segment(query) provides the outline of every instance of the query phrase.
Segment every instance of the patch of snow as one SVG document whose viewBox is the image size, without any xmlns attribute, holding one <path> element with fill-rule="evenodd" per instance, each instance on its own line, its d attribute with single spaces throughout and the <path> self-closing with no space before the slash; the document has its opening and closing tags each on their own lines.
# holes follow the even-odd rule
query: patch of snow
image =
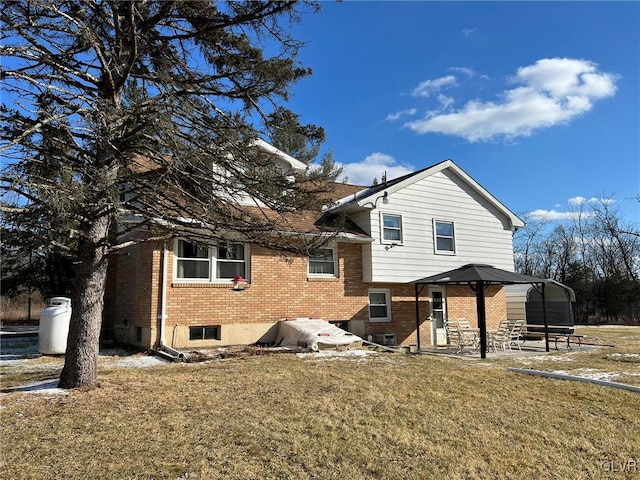
<svg viewBox="0 0 640 480">
<path fill-rule="evenodd" d="M 1 361 L 19 359 L 40 357 L 37 348 L 37 337 L 15 337 L 13 338 L 2 338 L 1 346 L 0 359 Z"/>
<path fill-rule="evenodd" d="M 47 380 L 29 384 L 5 389 L 5 392 L 17 392 L 32 393 L 56 395 L 68 395 L 68 390 L 64 389 L 58 388 L 59 380 Z"/>
<path fill-rule="evenodd" d="M 551 372 L 553 373 L 563 375 L 567 375 L 590 379 L 597 380 L 611 381 L 621 376 L 620 373 L 609 372 L 605 372 L 597 369 L 582 368 L 575 370 L 571 371 L 567 371 L 561 370 Z"/>
<path fill-rule="evenodd" d="M 610 354 L 609 357 L 620 358 L 635 358 L 640 359 L 640 354 L 634 354 L 630 353 L 626 354 L 616 353 L 612 353 L 614 354 Z"/>
<path fill-rule="evenodd" d="M 297 353 L 296 356 L 302 359 L 325 360 L 345 359 L 360 360 L 368 358 L 369 356 L 376 355 L 376 352 L 365 350 L 351 350 L 339 351 L 321 350 L 323 351 L 304 353 Z"/>
<path fill-rule="evenodd" d="M 544 362 L 548 361 L 559 362 L 570 362 L 575 361 L 569 355 L 565 354 L 561 355 L 539 355 L 523 357 L 518 360 L 527 361 L 527 363 L 534 362 Z"/>
<path fill-rule="evenodd" d="M 629 328 L 631 329 L 636 327 L 627 325 L 607 324 L 602 324 L 600 325 L 590 325 L 585 327 L 588 328 L 594 328 L 599 329 L 597 328 L 610 329 L 615 329 L 619 328 L 621 329 Z"/>
<path fill-rule="evenodd" d="M 99 352 L 99 357 L 111 357 L 126 356 L 131 355 L 129 354 L 131 353 L 124 349 L 118 348 L 112 348 L 108 349 L 101 349 Z"/>
<path fill-rule="evenodd" d="M 104 362 L 109 366 L 128 368 L 143 368 L 169 364 L 168 360 L 156 356 L 136 355 L 122 358 L 110 359 L 108 361 Z"/>
<path fill-rule="evenodd" d="M 3 355 L 0 359 L 0 367 L 24 367 L 28 365 L 30 367 L 38 368 L 37 360 L 41 357 L 31 357 L 5 358 Z"/>
</svg>

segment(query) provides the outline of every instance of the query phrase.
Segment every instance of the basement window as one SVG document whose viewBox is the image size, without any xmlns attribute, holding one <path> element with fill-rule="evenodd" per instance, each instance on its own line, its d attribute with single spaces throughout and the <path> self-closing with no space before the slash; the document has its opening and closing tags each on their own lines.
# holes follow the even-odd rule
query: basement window
<svg viewBox="0 0 640 480">
<path fill-rule="evenodd" d="M 207 339 L 220 340 L 221 326 L 218 325 L 214 326 L 199 326 L 189 327 L 189 340 L 205 340 Z"/>
</svg>

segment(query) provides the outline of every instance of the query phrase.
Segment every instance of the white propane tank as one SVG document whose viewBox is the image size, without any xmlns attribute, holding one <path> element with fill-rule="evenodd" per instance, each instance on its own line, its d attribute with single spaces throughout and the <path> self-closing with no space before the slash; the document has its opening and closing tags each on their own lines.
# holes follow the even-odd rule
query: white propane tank
<svg viewBox="0 0 640 480">
<path fill-rule="evenodd" d="M 67 345 L 67 339 L 72 310 L 71 305 L 71 299 L 64 297 L 55 297 L 50 300 L 49 306 L 42 310 L 39 323 L 38 346 L 39 353 L 50 355 L 65 354 Z"/>
</svg>

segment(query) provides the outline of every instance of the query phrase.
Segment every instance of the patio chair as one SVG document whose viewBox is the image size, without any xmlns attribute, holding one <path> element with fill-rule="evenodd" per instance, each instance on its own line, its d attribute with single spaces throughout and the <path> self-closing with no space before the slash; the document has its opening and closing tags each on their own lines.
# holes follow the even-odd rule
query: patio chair
<svg viewBox="0 0 640 480">
<path fill-rule="evenodd" d="M 494 354 L 496 351 L 496 344 L 499 344 L 503 346 L 503 350 L 505 350 L 504 343 L 506 337 L 511 327 L 511 322 L 508 320 L 500 320 L 497 330 L 488 331 L 487 339 L 487 343 L 488 347 L 493 348 Z"/>
<path fill-rule="evenodd" d="M 513 345 L 517 346 L 519 351 L 522 352 L 521 347 L 521 339 L 525 325 L 524 320 L 518 320 L 513 322 L 511 326 L 509 337 L 509 348 L 511 352 L 511 346 Z"/>
<path fill-rule="evenodd" d="M 497 345 L 501 346 L 504 353 L 506 354 L 508 348 L 510 353 L 512 350 L 512 345 L 516 345 L 521 352 L 520 341 L 524 327 L 524 321 L 519 320 L 514 322 L 505 321 L 501 321 L 498 330 L 493 335 L 493 341 L 492 341 L 494 352 L 497 351 Z"/>
<path fill-rule="evenodd" d="M 459 326 L 461 330 L 471 330 L 472 328 L 468 319 L 466 318 L 460 318 L 457 320 L 458 326 Z"/>
<path fill-rule="evenodd" d="M 459 318 L 457 321 L 460 331 L 463 336 L 467 337 L 469 341 L 474 341 L 474 349 L 479 349 L 479 335 L 480 333 L 479 328 L 475 328 L 471 326 L 469 320 L 465 318 Z"/>
<path fill-rule="evenodd" d="M 445 319 L 444 324 L 446 332 L 447 344 L 452 345 L 458 345 L 458 337 L 459 337 L 457 325 L 456 323 L 450 320 Z"/>
<path fill-rule="evenodd" d="M 454 353 L 462 353 L 465 347 L 471 347 L 472 350 L 477 350 L 478 346 L 478 342 L 476 333 L 471 327 L 465 328 L 460 327 L 459 321 L 455 321 L 447 320 L 445 325 L 447 330 L 448 342 L 451 345 L 455 345 L 459 349 Z"/>
</svg>

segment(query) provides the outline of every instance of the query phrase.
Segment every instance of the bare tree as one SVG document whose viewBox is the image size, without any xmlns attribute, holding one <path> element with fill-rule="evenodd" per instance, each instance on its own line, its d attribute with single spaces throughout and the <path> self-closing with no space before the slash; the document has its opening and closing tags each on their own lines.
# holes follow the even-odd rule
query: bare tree
<svg viewBox="0 0 640 480">
<path fill-rule="evenodd" d="M 517 233 L 514 241 L 516 257 L 516 268 L 523 273 L 555 279 L 572 287 L 576 293 L 579 318 L 586 322 L 592 316 L 603 318 L 607 321 L 639 321 L 640 314 L 640 236 L 637 224 L 623 222 L 612 196 L 575 204 L 569 222 L 558 225 L 551 229 L 549 224 L 539 223 L 528 224 L 523 231 Z"/>
<path fill-rule="evenodd" d="M 604 262 L 601 264 L 604 270 L 615 273 L 634 282 L 638 282 L 640 275 L 640 236 L 636 226 L 623 224 L 618 211 L 614 206 L 610 198 L 603 198 L 593 205 L 593 223 L 599 248 L 603 253 Z"/>
<path fill-rule="evenodd" d="M 246 241 L 278 249 L 302 250 L 309 244 L 294 236 L 274 234 L 287 228 L 288 211 L 319 208 L 335 174 L 329 166 L 307 171 L 288 170 L 255 145 L 261 131 L 269 131 L 267 112 L 286 100 L 291 84 L 311 74 L 295 60 L 301 44 L 290 36 L 290 25 L 319 7 L 314 3 L 254 1 L 226 2 L 173 0 L 89 1 L 14 0 L 3 2 L 0 17 L 2 37 L 0 52 L 3 56 L 2 154 L 8 159 L 1 175 L 5 223 L 27 229 L 43 218 L 51 219 L 48 239 L 73 238 L 77 265 L 72 295 L 73 309 L 67 352 L 59 386 L 66 388 L 95 385 L 98 349 L 108 253 L 120 247 L 117 234 L 146 229 L 145 239 L 181 232 L 215 241 Z M 246 208 L 247 200 L 255 201 L 255 208 Z M 298 117 L 286 114 L 292 125 Z"/>
<path fill-rule="evenodd" d="M 530 275 L 546 278 L 552 278 L 560 281 L 567 276 L 567 268 L 573 257 L 574 246 L 571 237 L 567 236 L 567 232 L 562 226 L 558 226 L 549 232 L 544 232 L 546 236 L 540 236 L 534 244 L 530 245 L 530 250 L 528 258 L 528 271 Z"/>
<path fill-rule="evenodd" d="M 517 231 L 514 235 L 514 247 L 516 270 L 527 275 L 533 275 L 539 271 L 539 267 L 536 256 L 536 248 L 544 234 L 544 230 L 548 226 L 548 222 L 541 219 L 527 218 L 527 214 L 522 216 L 526 219 L 526 227 Z"/>
</svg>

